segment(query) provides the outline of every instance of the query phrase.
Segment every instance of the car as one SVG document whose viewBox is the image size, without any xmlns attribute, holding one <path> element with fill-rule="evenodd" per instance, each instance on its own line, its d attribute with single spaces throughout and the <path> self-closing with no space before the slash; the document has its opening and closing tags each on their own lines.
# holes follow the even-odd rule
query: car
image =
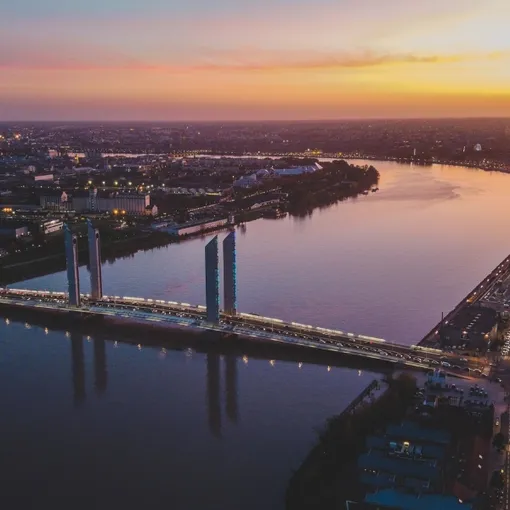
<svg viewBox="0 0 510 510">
<path fill-rule="evenodd" d="M 450 363 L 444 361 L 440 363 L 442 364 L 441 365 L 444 367 L 449 368 L 451 367 Z"/>
</svg>

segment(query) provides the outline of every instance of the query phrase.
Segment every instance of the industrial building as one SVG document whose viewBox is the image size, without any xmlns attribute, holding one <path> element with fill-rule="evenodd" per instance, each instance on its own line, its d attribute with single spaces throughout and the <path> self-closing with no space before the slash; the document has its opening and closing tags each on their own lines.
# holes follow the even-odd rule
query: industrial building
<svg viewBox="0 0 510 510">
<path fill-rule="evenodd" d="M 71 232 L 67 223 L 64 228 L 67 273 L 69 300 L 69 304 L 75 306 L 80 306 L 80 292 L 79 273 L 77 236 Z"/>
<path fill-rule="evenodd" d="M 215 323 L 219 323 L 220 313 L 219 300 L 219 265 L 218 242 L 218 237 L 216 236 L 205 246 L 206 300 L 206 317 L 208 322 Z"/>
<path fill-rule="evenodd" d="M 236 248 L 236 235 L 234 230 L 227 235 L 223 241 L 223 259 L 224 281 L 224 311 L 229 314 L 235 315 L 237 311 L 237 271 Z"/>
<path fill-rule="evenodd" d="M 99 194 L 95 188 L 89 190 L 88 194 L 79 194 L 69 197 L 65 192 L 59 195 L 44 195 L 40 197 L 40 203 L 43 209 L 59 211 L 74 211 L 80 213 L 84 212 L 117 213 L 139 216 L 145 215 L 153 212 L 150 208 L 150 194 L 126 194 L 115 192 L 107 195 Z"/>
</svg>

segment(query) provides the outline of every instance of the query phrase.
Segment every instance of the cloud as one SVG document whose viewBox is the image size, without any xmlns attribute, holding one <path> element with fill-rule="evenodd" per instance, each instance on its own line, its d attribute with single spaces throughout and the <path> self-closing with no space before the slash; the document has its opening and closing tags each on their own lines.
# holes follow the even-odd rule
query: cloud
<svg viewBox="0 0 510 510">
<path fill-rule="evenodd" d="M 448 56 L 401 54 L 383 54 L 367 51 L 368 52 L 325 54 L 318 54 L 306 56 L 285 53 L 279 54 L 272 52 L 264 57 L 234 56 L 227 58 L 218 58 L 205 63 L 192 65 L 189 69 L 204 70 L 245 71 L 262 71 L 324 69 L 341 69 L 375 67 L 384 65 L 414 63 L 425 63 L 456 62 L 462 60 L 463 56 Z"/>
<path fill-rule="evenodd" d="M 183 60 L 171 62 L 153 56 L 151 60 L 132 57 L 119 52 L 90 48 L 74 48 L 67 50 L 43 49 L 37 52 L 23 47 L 0 54 L 0 68 L 23 70 L 84 71 L 93 70 L 110 70 L 155 71 L 179 74 L 197 72 L 260 72 L 353 69 L 372 68 L 394 65 L 431 64 L 446 64 L 504 59 L 510 57 L 510 50 L 487 53 L 436 55 L 405 53 L 381 53 L 370 50 L 332 53 L 316 52 L 276 51 L 248 48 L 233 51 L 223 50 L 200 49 L 187 61 Z"/>
</svg>

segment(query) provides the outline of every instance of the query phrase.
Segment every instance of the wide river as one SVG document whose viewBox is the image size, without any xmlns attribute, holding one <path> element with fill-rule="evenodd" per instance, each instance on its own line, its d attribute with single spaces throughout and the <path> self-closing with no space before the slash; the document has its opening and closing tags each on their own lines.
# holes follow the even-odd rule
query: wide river
<svg viewBox="0 0 510 510">
<path fill-rule="evenodd" d="M 123 343 L 121 338 L 86 338 L 53 329 L 50 318 L 46 329 L 10 320 L 0 323 L 0 468 L 5 486 L 0 496 L 17 508 L 157 508 L 219 510 L 282 509 L 286 482 L 315 441 L 316 431 L 331 415 L 339 412 L 376 374 L 344 368 L 227 356 L 133 346 Z M 256 221 L 238 230 L 239 309 L 274 317 L 371 335 L 408 344 L 416 342 L 510 252 L 506 234 L 510 210 L 510 175 L 454 167 L 419 167 L 388 162 L 372 162 L 381 173 L 380 191 L 313 212 L 309 217 Z M 105 294 L 149 297 L 199 304 L 204 302 L 204 247 L 210 236 L 135 255 L 103 266 Z M 65 290 L 65 273 L 58 273 L 17 284 L 29 288 Z M 83 292 L 88 290 L 86 267 L 80 270 Z"/>
</svg>

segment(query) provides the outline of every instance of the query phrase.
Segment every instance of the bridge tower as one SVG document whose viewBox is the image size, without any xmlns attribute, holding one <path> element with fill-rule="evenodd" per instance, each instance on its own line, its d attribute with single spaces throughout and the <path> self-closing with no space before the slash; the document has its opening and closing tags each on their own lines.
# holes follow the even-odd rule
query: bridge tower
<svg viewBox="0 0 510 510">
<path fill-rule="evenodd" d="M 207 321 L 213 323 L 219 323 L 219 265 L 218 242 L 218 237 L 216 236 L 205 246 L 206 299 L 206 311 Z"/>
<path fill-rule="evenodd" d="M 80 306 L 80 291 L 79 276 L 78 253 L 78 243 L 77 236 L 71 232 L 69 227 L 66 223 L 64 229 L 65 248 L 67 272 L 69 304 L 73 306 Z"/>
<path fill-rule="evenodd" d="M 234 230 L 227 235 L 223 241 L 223 254 L 224 286 L 224 311 L 228 314 L 235 315 L 237 311 L 237 268 L 236 245 L 236 235 Z"/>
<path fill-rule="evenodd" d="M 99 230 L 93 227 L 91 220 L 87 220 L 88 232 L 88 246 L 90 270 L 91 296 L 94 299 L 101 299 L 103 294 L 102 287 L 102 277 L 101 260 L 100 237 Z"/>
</svg>

